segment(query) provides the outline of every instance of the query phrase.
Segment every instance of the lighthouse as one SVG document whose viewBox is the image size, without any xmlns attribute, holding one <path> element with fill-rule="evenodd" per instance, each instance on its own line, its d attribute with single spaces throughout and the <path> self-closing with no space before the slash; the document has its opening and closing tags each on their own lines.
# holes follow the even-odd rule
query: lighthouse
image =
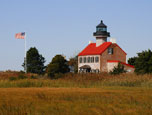
<svg viewBox="0 0 152 115">
<path fill-rule="evenodd" d="M 107 31 L 107 26 L 103 23 L 102 19 L 100 23 L 100 24 L 96 26 L 96 32 L 93 33 L 93 35 L 96 39 L 96 47 L 97 47 L 104 43 L 105 42 L 107 42 L 107 37 L 110 37 L 110 33 L 108 32 Z"/>
<path fill-rule="evenodd" d="M 110 37 L 110 33 L 108 32 L 107 31 L 107 26 L 103 23 L 102 19 L 100 23 L 100 24 L 96 26 L 96 32 L 93 33 L 93 35 L 96 39 L 96 43 L 94 43 L 90 42 L 78 55 L 78 72 L 81 73 L 92 72 L 90 73 L 108 72 L 112 71 L 115 67 L 117 67 L 120 62 L 123 66 L 124 64 L 124 69 L 128 72 L 134 72 L 134 66 L 130 65 L 126 63 L 126 55 L 127 55 L 125 51 L 113 40 L 107 42 L 107 38 Z"/>
</svg>

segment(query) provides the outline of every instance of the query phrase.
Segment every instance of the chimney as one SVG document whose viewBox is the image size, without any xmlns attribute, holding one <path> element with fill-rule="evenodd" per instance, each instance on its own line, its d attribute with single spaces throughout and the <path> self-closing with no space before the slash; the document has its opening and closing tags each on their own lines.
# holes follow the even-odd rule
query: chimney
<svg viewBox="0 0 152 115">
<path fill-rule="evenodd" d="M 112 38 L 111 37 L 110 42 L 115 43 L 116 43 L 116 39 L 114 38 Z"/>
<path fill-rule="evenodd" d="M 105 42 L 107 42 L 107 38 L 105 37 L 96 37 L 96 47 L 97 47 L 104 43 Z"/>
<path fill-rule="evenodd" d="M 89 44 L 93 43 L 93 41 L 89 41 Z"/>
</svg>

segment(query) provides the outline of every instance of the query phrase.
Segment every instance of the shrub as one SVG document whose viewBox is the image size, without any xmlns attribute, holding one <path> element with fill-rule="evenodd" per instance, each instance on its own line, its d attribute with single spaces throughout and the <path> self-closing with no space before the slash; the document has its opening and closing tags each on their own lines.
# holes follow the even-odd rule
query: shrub
<svg viewBox="0 0 152 115">
<path fill-rule="evenodd" d="M 21 73 L 18 77 L 18 79 L 26 79 L 28 77 L 26 76 L 22 74 Z"/>
<path fill-rule="evenodd" d="M 57 73 L 54 75 L 54 79 L 62 78 L 64 75 L 61 73 Z"/>
<path fill-rule="evenodd" d="M 149 50 L 146 50 L 136 54 L 138 54 L 138 56 L 136 57 L 129 58 L 128 63 L 135 66 L 135 72 L 138 74 L 148 74 L 152 73 L 152 52 L 149 48 Z"/>
<path fill-rule="evenodd" d="M 33 79 L 37 79 L 37 76 L 31 75 L 30 78 Z"/>
<path fill-rule="evenodd" d="M 12 81 L 17 80 L 17 77 L 11 76 L 13 77 L 9 77 L 9 80 Z"/>
<path fill-rule="evenodd" d="M 19 73 L 21 74 L 25 74 L 25 72 L 21 70 Z"/>
<path fill-rule="evenodd" d="M 48 65 L 47 69 L 47 73 L 49 77 L 54 78 L 55 76 L 55 74 L 62 73 L 66 73 L 70 71 L 69 67 L 67 63 L 67 60 L 61 55 L 56 55 L 52 60 L 52 62 Z"/>
<path fill-rule="evenodd" d="M 71 70 L 69 71 L 71 72 L 78 73 L 78 56 L 76 56 L 71 58 L 70 58 L 68 62 L 68 64 Z"/>
<path fill-rule="evenodd" d="M 113 67 L 115 68 L 110 72 L 110 74 L 115 75 L 122 73 L 126 73 L 126 70 L 124 69 L 124 65 L 123 65 L 120 63 L 119 62 L 117 67 Z"/>
<path fill-rule="evenodd" d="M 144 51 L 140 53 L 138 53 L 138 56 L 135 62 L 135 72 L 138 74 L 148 74 L 152 73 L 152 51 L 150 50 L 146 51 Z"/>
</svg>

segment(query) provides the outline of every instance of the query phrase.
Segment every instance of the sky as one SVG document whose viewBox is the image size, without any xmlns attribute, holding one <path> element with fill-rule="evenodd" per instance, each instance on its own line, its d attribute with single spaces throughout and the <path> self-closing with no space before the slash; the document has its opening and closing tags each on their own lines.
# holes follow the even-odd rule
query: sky
<svg viewBox="0 0 152 115">
<path fill-rule="evenodd" d="M 115 38 L 117 43 L 127 54 L 127 59 L 131 57 L 137 56 L 137 53 L 145 50 L 152 49 L 152 0 L 0 0 L 0 71 L 13 70 L 18 71 L 23 70 L 22 64 L 24 60 L 24 40 L 20 39 L 15 39 L 15 33 L 22 32 L 26 32 L 27 46 L 27 50 L 32 47 L 36 47 L 41 55 L 45 58 L 46 62 L 45 65 L 51 62 L 52 58 L 57 54 L 61 54 L 65 55 L 67 59 L 76 55 L 87 46 L 90 40 L 95 42 L 95 38 L 94 38 L 92 33 L 96 31 L 96 27 L 100 22 L 101 19 L 106 24 L 111 35 L 111 38 Z M 108 42 L 110 39 L 108 37 Z"/>
</svg>

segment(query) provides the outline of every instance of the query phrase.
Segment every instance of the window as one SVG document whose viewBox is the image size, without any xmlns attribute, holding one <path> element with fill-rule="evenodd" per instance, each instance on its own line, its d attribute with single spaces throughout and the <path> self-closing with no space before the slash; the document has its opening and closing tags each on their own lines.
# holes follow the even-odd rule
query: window
<svg viewBox="0 0 152 115">
<path fill-rule="evenodd" d="M 94 57 L 91 57 L 91 63 L 94 63 Z"/>
<path fill-rule="evenodd" d="M 83 60 L 84 62 L 85 64 L 86 62 L 86 58 L 85 56 Z"/>
<path fill-rule="evenodd" d="M 107 31 L 107 28 L 103 28 L 99 27 L 101 28 L 98 27 L 96 31 Z"/>
<path fill-rule="evenodd" d="M 80 59 L 79 62 L 82 63 L 82 57 L 78 58 Z"/>
<path fill-rule="evenodd" d="M 90 63 L 90 57 L 88 57 L 87 60 L 88 63 Z"/>
<path fill-rule="evenodd" d="M 99 62 L 99 57 L 95 57 L 95 62 Z"/>
<path fill-rule="evenodd" d="M 113 54 L 113 48 L 108 48 L 108 54 Z"/>
<path fill-rule="evenodd" d="M 107 31 L 107 28 L 103 28 L 103 31 Z"/>
</svg>

